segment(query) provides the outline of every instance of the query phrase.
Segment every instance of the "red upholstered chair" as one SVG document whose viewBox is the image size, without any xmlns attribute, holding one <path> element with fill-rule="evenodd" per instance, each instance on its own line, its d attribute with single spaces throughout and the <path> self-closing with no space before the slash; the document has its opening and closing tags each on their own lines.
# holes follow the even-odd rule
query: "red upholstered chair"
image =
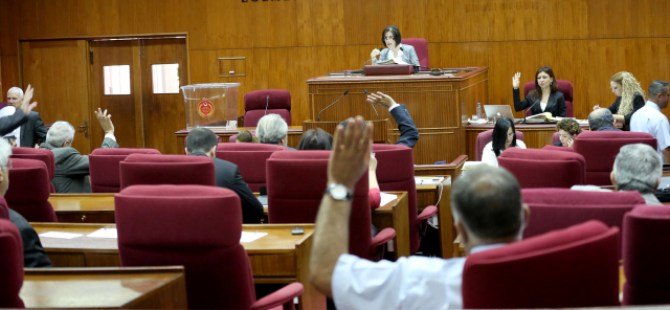
<svg viewBox="0 0 670 310">
<path fill-rule="evenodd" d="M 252 191 L 257 192 L 266 185 L 266 167 L 265 162 L 274 152 L 286 150 L 286 147 L 278 145 L 254 143 L 218 143 L 216 151 L 216 157 L 225 160 L 229 161 L 237 165 L 241 174 L 249 186 Z"/>
<path fill-rule="evenodd" d="M 253 127 L 257 126 L 258 120 L 267 114 L 279 114 L 286 122 L 291 127 L 291 100 L 290 91 L 283 89 L 269 89 L 265 90 L 258 90 L 247 93 L 244 97 L 244 107 L 245 111 L 244 118 L 244 127 Z"/>
<path fill-rule="evenodd" d="M 125 188 L 115 196 L 115 214 L 118 233 L 119 254 L 123 266 L 158 266 L 183 265 L 185 269 L 187 293 L 189 308 L 254 309 L 274 307 L 284 305 L 293 308 L 293 298 L 301 294 L 303 289 L 302 284 L 294 283 L 275 293 L 284 296 L 271 295 L 259 301 L 256 301 L 251 269 L 246 252 L 240 243 L 242 223 L 242 217 L 239 197 L 231 190 L 215 187 L 195 185 L 139 185 Z"/>
<path fill-rule="evenodd" d="M 123 160 L 130 154 L 161 154 L 157 149 L 147 148 L 96 148 L 89 156 L 89 160 L 90 180 L 92 192 L 97 193 L 116 193 L 120 191 L 119 167 L 119 163 Z"/>
<path fill-rule="evenodd" d="M 327 179 L 327 167 L 330 151 L 288 151 L 286 152 L 276 152 L 266 161 L 268 181 L 267 185 L 268 195 L 268 217 L 270 223 L 314 223 L 326 187 Z M 381 231 L 372 239 L 371 234 L 371 214 L 368 196 L 368 178 L 366 173 L 357 183 L 353 197 L 353 202 L 350 225 L 349 249 L 352 254 L 365 258 L 371 258 L 374 254 L 378 253 L 378 249 L 395 236 L 395 231 L 391 228 L 386 228 Z"/>
<path fill-rule="evenodd" d="M 570 81 L 566 80 L 556 80 L 557 84 L 557 89 L 563 93 L 564 95 L 566 107 L 566 117 L 574 117 L 573 106 L 573 85 Z M 535 88 L 535 81 L 528 81 L 524 86 L 524 93 L 526 97 L 529 92 Z M 525 111 L 526 115 L 530 115 L 530 111 L 529 109 Z"/>
<path fill-rule="evenodd" d="M 421 237 L 419 233 L 419 229 L 425 222 L 429 218 L 437 214 L 437 208 L 434 206 L 428 206 L 419 214 L 418 210 L 416 192 L 416 182 L 414 178 L 414 166 L 413 153 L 411 148 L 402 145 L 388 144 L 373 144 L 373 150 L 378 163 L 376 171 L 378 183 L 382 191 L 408 191 L 408 209 L 410 226 L 410 240 L 411 252 L 414 253 L 419 249 Z"/>
<path fill-rule="evenodd" d="M 498 158 L 499 165 L 510 171 L 518 180 L 522 188 L 543 187 L 564 187 L 568 188 L 577 184 L 584 184 L 585 178 L 585 162 L 583 157 L 576 153 L 572 152 L 538 149 L 531 149 L 509 148 L 504 151 Z"/>
<path fill-rule="evenodd" d="M 5 197 L 8 205 L 13 209 L 24 217 L 30 222 L 57 222 L 57 217 L 51 205 L 48 200 L 50 193 L 50 182 L 46 165 L 42 161 L 31 159 L 26 159 L 14 158 L 12 161 L 12 166 L 9 170 L 10 185 Z"/>
<path fill-rule="evenodd" d="M 618 228 L 609 228 L 596 220 L 524 240 L 503 247 L 469 255 L 464 266 L 462 288 L 464 308 L 552 308 L 575 307 L 614 306 L 619 305 L 619 263 L 617 251 Z"/>
<path fill-rule="evenodd" d="M 598 220 L 611 227 L 617 227 L 621 229 L 625 214 L 631 210 L 638 204 L 644 204 L 645 202 L 642 196 L 636 191 L 607 192 L 587 191 L 553 188 L 535 188 L 531 189 L 522 189 L 523 201 L 530 207 L 530 219 L 524 231 L 524 238 L 536 236 L 550 231 L 567 227 L 590 220 Z"/>
<path fill-rule="evenodd" d="M 148 154 L 129 154 L 124 161 L 120 161 L 120 185 L 122 189 L 131 185 L 142 184 L 180 184 L 203 185 L 215 186 L 214 162 L 210 157 L 203 156 L 170 155 Z"/>
<path fill-rule="evenodd" d="M 47 169 L 50 186 L 50 192 L 55 193 L 55 188 L 51 182 L 54 176 L 55 172 L 55 161 L 54 156 L 52 151 L 45 149 L 40 149 L 25 147 L 16 147 L 12 149 L 12 154 L 11 158 L 15 158 L 34 159 L 42 161 L 45 163 Z"/>
<path fill-rule="evenodd" d="M 624 287 L 624 293 L 623 304 L 628 305 L 639 305 L 670 304 L 670 286 L 668 282 L 670 275 L 670 266 L 668 262 L 670 258 L 670 247 L 666 246 L 670 243 L 670 208 L 666 207 L 639 205 L 625 216 L 623 234 L 623 263 L 626 280 Z"/>
<path fill-rule="evenodd" d="M 639 132 L 617 131 L 584 131 L 575 138 L 573 146 L 574 150 L 585 158 L 586 162 L 586 183 L 597 185 L 611 185 L 610 174 L 612 170 L 615 158 L 622 146 L 633 143 L 646 143 L 656 150 L 656 139 L 649 134 Z"/>
<path fill-rule="evenodd" d="M 419 63 L 422 69 L 430 69 L 429 63 L 428 50 L 428 43 L 426 39 L 422 38 L 403 38 L 401 44 L 407 44 L 413 46 L 417 54 L 418 60 L 419 58 Z"/>
<path fill-rule="evenodd" d="M 0 253 L 3 253 L 0 256 L 0 308 L 24 308 L 25 306 L 19 294 L 23 283 L 24 275 L 23 266 L 24 262 L 21 236 L 16 226 L 9 220 L 4 218 L 0 218 Z"/>
<path fill-rule="evenodd" d="M 475 157 L 476 161 L 481 161 L 483 150 L 486 145 L 487 144 L 492 141 L 492 137 L 493 129 L 490 129 L 485 131 L 478 133 L 476 141 L 476 152 Z M 516 130 L 515 133 L 517 140 L 522 140 L 523 142 L 524 137 L 523 132 Z"/>
</svg>

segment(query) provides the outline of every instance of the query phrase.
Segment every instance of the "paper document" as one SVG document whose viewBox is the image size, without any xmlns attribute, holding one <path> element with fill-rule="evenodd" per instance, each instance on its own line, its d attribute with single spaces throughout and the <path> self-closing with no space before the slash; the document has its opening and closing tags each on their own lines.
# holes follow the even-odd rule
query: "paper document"
<svg viewBox="0 0 670 310">
<path fill-rule="evenodd" d="M 39 236 L 43 238 L 49 238 L 68 239 L 72 239 L 77 238 L 83 236 L 83 235 L 84 234 L 53 231 L 49 231 L 41 234 Z"/>
<path fill-rule="evenodd" d="M 444 177 L 439 177 L 435 176 L 437 177 L 415 177 L 415 184 L 418 185 L 437 185 L 443 182 L 444 181 Z"/>
<path fill-rule="evenodd" d="M 394 200 L 397 199 L 397 195 L 384 193 L 380 193 L 381 198 L 380 205 L 380 206 L 384 206 Z"/>
<path fill-rule="evenodd" d="M 113 239 L 117 238 L 117 229 L 115 228 L 101 228 L 87 235 L 87 237 L 96 238 L 113 238 Z"/>
<path fill-rule="evenodd" d="M 269 233 L 261 232 L 247 232 L 243 231 L 241 236 L 240 243 L 249 243 L 259 239 L 267 235 Z"/>
</svg>

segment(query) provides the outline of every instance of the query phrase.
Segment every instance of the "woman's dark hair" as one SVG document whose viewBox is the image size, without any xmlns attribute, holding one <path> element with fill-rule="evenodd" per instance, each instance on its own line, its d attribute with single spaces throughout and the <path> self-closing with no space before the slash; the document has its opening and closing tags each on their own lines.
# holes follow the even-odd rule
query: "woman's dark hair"
<svg viewBox="0 0 670 310">
<path fill-rule="evenodd" d="M 542 66 L 537 69 L 535 77 L 535 89 L 530 92 L 529 95 L 532 98 L 536 100 L 541 100 L 542 92 L 541 93 L 541 88 L 537 82 L 537 78 L 540 73 L 545 73 L 549 75 L 553 80 L 550 86 L 551 93 L 553 93 L 557 91 L 557 82 L 552 68 L 548 66 Z"/>
<path fill-rule="evenodd" d="M 381 38 L 382 44 L 384 46 L 386 46 L 384 37 L 387 32 L 391 32 L 393 36 L 393 38 L 396 44 L 396 46 L 400 44 L 401 42 L 401 34 L 398 27 L 393 25 L 389 25 L 383 30 Z"/>
<path fill-rule="evenodd" d="M 303 133 L 297 149 L 300 150 L 332 150 L 332 142 L 333 138 L 330 134 L 319 128 L 314 129 L 310 129 Z"/>
<path fill-rule="evenodd" d="M 581 128 L 579 124 L 576 120 L 567 118 L 564 118 L 559 121 L 556 126 L 557 130 L 563 130 L 571 135 L 577 135 L 581 133 Z"/>
<path fill-rule="evenodd" d="M 507 133 L 509 128 L 511 128 L 514 135 L 512 142 L 509 147 L 516 147 L 516 134 L 514 124 L 512 120 L 508 118 L 499 118 L 494 126 L 492 136 L 492 148 L 497 158 L 505 148 L 505 144 L 507 139 Z"/>
</svg>

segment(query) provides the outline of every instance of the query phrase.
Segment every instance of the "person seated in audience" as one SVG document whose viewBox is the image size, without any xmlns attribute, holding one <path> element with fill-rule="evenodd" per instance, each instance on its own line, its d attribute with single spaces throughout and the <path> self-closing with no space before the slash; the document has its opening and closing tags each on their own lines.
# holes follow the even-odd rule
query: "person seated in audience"
<svg viewBox="0 0 670 310">
<path fill-rule="evenodd" d="M 660 183 L 662 175 L 662 163 L 656 151 L 650 146 L 646 144 L 636 143 L 638 144 L 629 144 L 622 147 L 616 157 L 610 177 L 615 190 L 620 191 L 638 191 L 645 200 L 646 204 L 651 205 L 662 205 L 654 194 Z M 609 191 L 611 190 L 594 185 L 575 185 L 570 188 L 574 190 L 597 191 Z"/>
<path fill-rule="evenodd" d="M 286 147 L 289 149 L 294 149 L 287 146 L 288 125 L 280 115 L 276 114 L 269 114 L 262 117 L 258 122 L 256 130 L 256 134 L 258 139 L 260 143 L 281 145 Z"/>
<path fill-rule="evenodd" d="M 634 132 L 644 132 L 650 134 L 656 138 L 657 142 L 657 151 L 662 161 L 666 163 L 670 163 L 670 123 L 665 115 L 660 110 L 666 108 L 670 99 L 669 83 L 661 80 L 654 80 L 649 87 L 649 98 L 644 107 L 635 112 L 630 121 L 630 130 Z"/>
<path fill-rule="evenodd" d="M 228 161 L 220 159 L 215 156 L 216 152 L 216 147 L 219 139 L 214 132 L 207 128 L 199 127 L 191 130 L 185 140 L 185 153 L 189 155 L 198 156 L 206 156 L 212 158 L 214 162 L 216 186 L 227 188 L 235 192 L 240 197 L 243 219 L 243 223 L 261 223 L 264 216 L 263 206 L 255 196 L 239 172 L 238 166 Z"/>
<path fill-rule="evenodd" d="M 254 143 L 258 142 L 256 137 L 248 130 L 241 130 L 237 135 L 235 141 L 237 143 Z"/>
<path fill-rule="evenodd" d="M 409 113 L 404 105 L 397 104 L 395 100 L 390 96 L 381 92 L 377 92 L 375 93 L 369 93 L 367 97 L 367 101 L 373 104 L 381 105 L 389 111 L 397 125 L 400 133 L 400 137 L 396 142 L 396 144 L 404 145 L 413 148 L 419 140 L 419 133 L 414 122 Z"/>
<path fill-rule="evenodd" d="M 40 117 L 38 112 L 30 111 L 27 115 L 26 121 L 20 126 L 15 128 L 12 132 L 4 136 L 14 140 L 17 146 L 26 147 L 35 147 L 45 141 L 47 130 L 47 128 Z M 11 87 L 7 93 L 7 99 L 8 105 L 0 110 L 0 117 L 12 115 L 16 112 L 17 109 L 21 109 L 24 94 L 22 89 L 18 87 Z"/>
<path fill-rule="evenodd" d="M 28 121 L 28 117 L 31 113 L 33 109 L 37 106 L 38 102 L 31 102 L 33 95 L 34 90 L 29 84 L 19 106 L 17 106 L 12 113 L 8 115 L 4 115 L 0 117 L 0 136 L 4 136 L 11 133 L 26 122 Z"/>
<path fill-rule="evenodd" d="M 298 146 L 298 150 L 332 150 L 332 135 L 319 128 L 315 129 L 310 129 L 303 133 Z M 370 207 L 373 209 L 379 208 L 381 201 L 381 193 L 376 175 L 377 160 L 372 152 L 371 156 L 368 174 L 369 186 L 369 195 Z"/>
<path fill-rule="evenodd" d="M 310 258 L 310 279 L 312 284 L 325 295 L 332 297 L 338 309 L 427 309 L 462 308 L 461 283 L 465 257 L 447 259 L 415 256 L 401 257 L 395 262 L 385 261 L 373 262 L 348 254 L 349 217 L 351 213 L 351 193 L 357 181 L 366 170 L 371 150 L 371 125 L 366 125 L 361 117 L 347 121 L 346 130 L 340 125 L 335 134 L 333 151 L 329 162 L 328 175 L 328 188 L 321 202 L 315 227 L 312 251 Z M 454 224 L 468 253 L 476 253 L 499 247 L 520 240 L 528 214 L 526 208 L 521 199 L 520 186 L 514 177 L 504 169 L 484 165 L 459 178 L 453 183 L 451 201 Z"/>
<path fill-rule="evenodd" d="M 24 260 L 24 267 L 51 267 L 52 263 L 44 251 L 38 235 L 34 229 L 22 215 L 15 211 L 9 205 L 9 218 L 11 222 L 15 224 L 21 235 Z M 12 148 L 4 139 L 0 139 L 0 195 L 4 197 L 9 187 L 9 169 L 10 157 L 12 153 Z"/>
<path fill-rule="evenodd" d="M 623 124 L 623 130 L 628 131 L 630 127 L 630 120 L 633 114 L 634 113 L 645 105 L 644 94 L 639 82 L 636 79 L 631 72 L 621 71 L 616 73 L 611 77 L 610 82 L 611 89 L 617 98 L 612 105 L 608 108 L 613 115 L 617 123 Z M 600 108 L 600 105 L 595 105 L 593 110 Z"/>
<path fill-rule="evenodd" d="M 401 43 L 401 35 L 397 26 L 390 25 L 385 28 L 382 33 L 382 43 L 384 47 L 381 51 L 376 48 L 372 50 L 370 55 L 372 64 L 386 63 L 405 64 L 412 65 L 416 67 L 420 66 L 418 56 L 413 46 Z"/>
<path fill-rule="evenodd" d="M 516 72 L 512 79 L 514 107 L 517 112 L 529 108 L 532 115 L 550 111 L 553 117 L 566 117 L 566 107 L 564 95 L 557 87 L 557 82 L 552 68 L 548 66 L 544 66 L 537 69 L 535 80 L 535 89 L 530 91 L 523 101 L 520 98 L 520 72 Z"/>
<path fill-rule="evenodd" d="M 559 137 L 560 141 L 556 146 L 571 147 L 577 135 L 581 133 L 581 129 L 579 123 L 573 119 L 566 118 L 561 120 L 557 123 L 556 127 L 559 133 Z"/>
<path fill-rule="evenodd" d="M 75 129 L 71 124 L 65 121 L 56 121 L 48 130 L 45 142 L 40 145 L 40 148 L 51 150 L 53 152 L 55 161 L 55 174 L 52 181 L 57 193 L 91 193 L 89 173 L 89 156 L 83 155 L 71 146 L 75 135 Z M 95 112 L 99 123 L 105 133 L 101 148 L 118 148 L 119 146 L 114 135 L 114 126 L 111 119 L 111 115 L 107 114 L 107 110 L 102 111 L 99 107 Z"/>
<path fill-rule="evenodd" d="M 616 123 L 613 116 L 612 112 L 608 109 L 603 108 L 599 108 L 594 110 L 588 115 L 588 119 L 589 127 L 591 131 L 622 131 L 619 129 L 614 127 Z"/>
<path fill-rule="evenodd" d="M 483 149 L 482 158 L 481 162 L 494 166 L 498 166 L 498 162 L 497 158 L 501 155 L 504 150 L 511 147 L 516 147 L 524 149 L 527 147 L 524 142 L 516 139 L 516 136 L 514 122 L 508 118 L 502 118 L 497 120 L 496 124 L 494 126 L 492 136 L 492 141 L 486 144 Z"/>
</svg>

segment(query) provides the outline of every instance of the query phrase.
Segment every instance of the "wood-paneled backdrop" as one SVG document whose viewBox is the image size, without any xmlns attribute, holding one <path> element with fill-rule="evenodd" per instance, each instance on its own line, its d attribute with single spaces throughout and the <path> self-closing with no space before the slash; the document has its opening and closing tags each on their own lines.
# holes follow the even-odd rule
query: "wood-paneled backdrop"
<svg viewBox="0 0 670 310">
<path fill-rule="evenodd" d="M 368 59 L 370 50 L 381 45 L 381 30 L 388 24 L 398 24 L 404 37 L 424 37 L 429 40 L 430 67 L 489 66 L 489 91 L 491 103 L 512 104 L 511 77 L 515 71 L 522 71 L 522 82 L 532 79 L 538 65 L 551 65 L 559 78 L 574 82 L 575 116 L 585 118 L 593 104 L 609 105 L 615 99 L 609 89 L 609 77 L 620 69 L 634 72 L 645 89 L 652 79 L 670 80 L 670 0 L 471 0 L 463 1 L 441 0 L 247 0 L 69 0 L 0 0 L 0 62 L 3 94 L 10 86 L 20 83 L 18 41 L 51 38 L 72 38 L 174 33 L 187 33 L 189 83 L 241 82 L 241 95 L 251 90 L 267 88 L 285 88 L 290 90 L 293 98 L 293 123 L 298 124 L 309 115 L 306 79 L 333 71 L 358 68 Z M 246 57 L 244 77 L 220 77 L 217 57 Z"/>
</svg>

